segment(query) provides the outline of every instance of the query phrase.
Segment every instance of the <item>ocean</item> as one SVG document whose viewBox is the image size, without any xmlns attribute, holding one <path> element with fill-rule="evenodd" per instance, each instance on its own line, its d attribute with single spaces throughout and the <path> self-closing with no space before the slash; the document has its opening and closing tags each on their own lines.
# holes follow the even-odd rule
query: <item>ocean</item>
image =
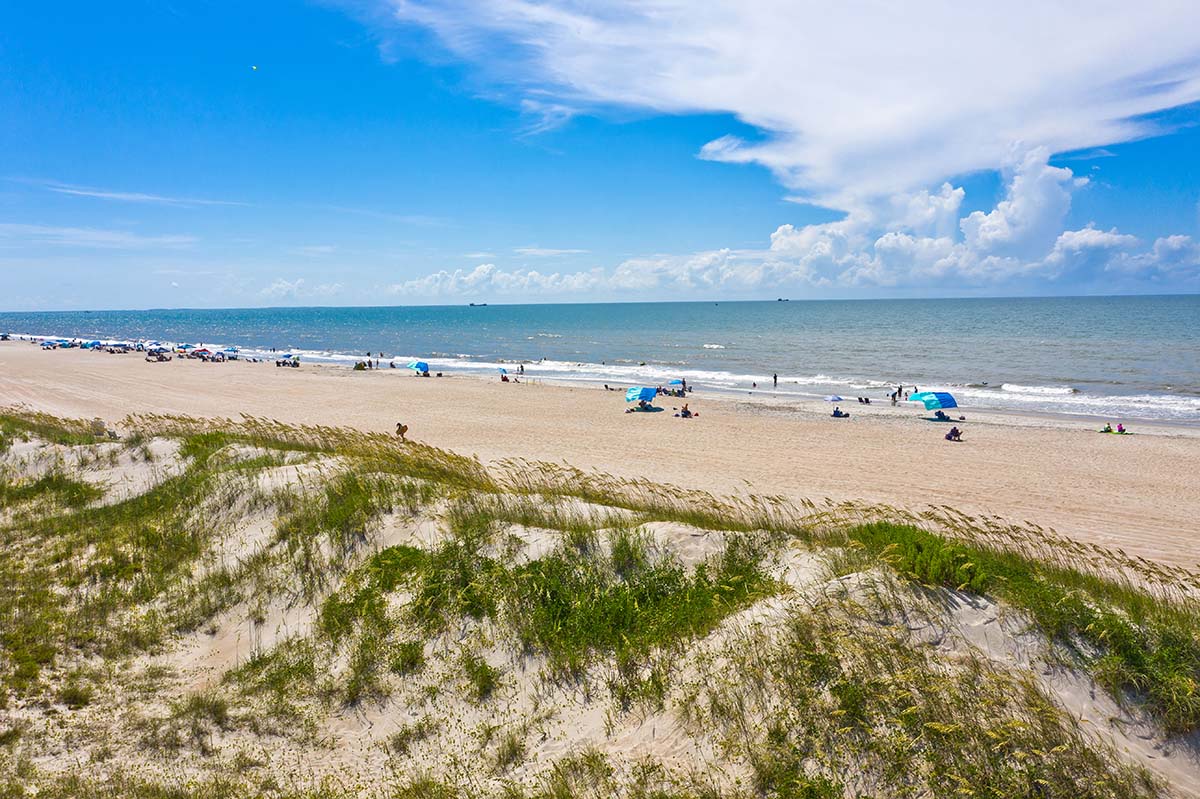
<svg viewBox="0 0 1200 799">
<path fill-rule="evenodd" d="M 528 375 L 563 382 L 658 385 L 679 377 L 700 388 L 728 392 L 770 389 L 772 375 L 779 375 L 778 398 L 810 399 L 830 394 L 884 398 L 895 385 L 953 392 L 961 406 L 1200 424 L 1200 295 L 1105 297 L 826 301 L 650 303 L 339 308 L 300 308 L 0 313 L 0 329 L 14 334 L 109 340 L 153 340 L 240 346 L 246 356 L 270 356 L 272 352 L 298 352 L 303 360 L 351 365 L 369 353 L 402 366 L 412 359 L 427 360 L 435 371 L 489 374 L 522 362 Z"/>
</svg>

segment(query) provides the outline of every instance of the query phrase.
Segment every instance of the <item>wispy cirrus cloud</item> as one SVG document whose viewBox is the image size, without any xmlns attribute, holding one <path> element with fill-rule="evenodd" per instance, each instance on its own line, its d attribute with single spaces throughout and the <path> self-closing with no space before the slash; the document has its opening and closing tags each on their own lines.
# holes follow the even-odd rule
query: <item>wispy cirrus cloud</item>
<svg viewBox="0 0 1200 799">
<path fill-rule="evenodd" d="M 332 245 L 305 245 L 292 248 L 290 251 L 293 254 L 311 258 L 318 258 L 330 255 L 336 252 L 336 247 Z"/>
<path fill-rule="evenodd" d="M 668 113 L 730 113 L 763 133 L 756 141 L 727 134 L 703 146 L 701 158 L 767 166 L 800 198 L 839 208 L 853 207 L 860 199 L 930 186 L 950 176 L 1001 166 L 1015 144 L 1059 152 L 1096 148 L 1158 132 L 1147 115 L 1200 100 L 1200 4 L 1163 0 L 990 5 L 928 0 L 915 5 L 848 2 L 747 3 L 740 0 L 682 3 L 677 0 L 612 0 L 603 4 L 560 0 L 378 0 L 371 24 L 413 25 L 433 32 L 445 47 L 531 111 L 562 107 L 561 118 L 585 108 L 612 106 Z"/>
<path fill-rule="evenodd" d="M 245 202 L 186 197 L 178 197 L 142 192 L 114 190 L 69 184 L 52 181 L 21 181 L 31 183 L 51 192 L 72 196 L 121 202 L 153 204 L 184 207 L 205 206 L 248 206 Z"/>
<path fill-rule="evenodd" d="M 69 227 L 14 223 L 0 223 L 0 241 L 7 241 L 16 246 L 47 245 L 82 248 L 123 250 L 176 249 L 189 247 L 197 242 L 196 237 L 188 235 L 145 235 L 122 230 L 115 230 L 85 227 Z"/>
<path fill-rule="evenodd" d="M 521 102 L 521 110 L 526 116 L 529 121 L 524 130 L 524 135 L 534 136 L 550 132 L 563 127 L 581 111 L 577 108 L 560 102 L 552 102 L 524 97 Z"/>
<path fill-rule="evenodd" d="M 422 214 L 400 214 L 369 209 L 336 205 L 321 205 L 317 208 L 333 212 L 354 215 L 419 227 L 441 227 L 449 224 L 449 220 L 437 216 Z"/>
<path fill-rule="evenodd" d="M 587 249 L 561 248 L 548 248 L 531 246 L 527 247 L 514 248 L 514 254 L 530 257 L 553 257 L 558 256 L 589 253 Z"/>
</svg>

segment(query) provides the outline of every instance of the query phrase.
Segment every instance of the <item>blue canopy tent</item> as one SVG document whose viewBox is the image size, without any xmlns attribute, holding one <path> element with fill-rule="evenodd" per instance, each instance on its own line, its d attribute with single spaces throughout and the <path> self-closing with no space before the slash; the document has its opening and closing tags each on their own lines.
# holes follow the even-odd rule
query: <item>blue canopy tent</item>
<svg viewBox="0 0 1200 799">
<path fill-rule="evenodd" d="M 419 373 L 424 373 L 429 371 L 429 366 L 427 362 L 419 361 L 414 361 L 409 363 L 406 368 L 411 369 Z"/>
<path fill-rule="evenodd" d="M 657 392 L 655 388 L 649 387 L 632 387 L 627 390 L 625 397 L 627 402 L 643 401 L 651 402 L 656 398 Z"/>
<path fill-rule="evenodd" d="M 922 403 L 926 410 L 949 409 L 958 407 L 956 400 L 952 395 L 946 392 L 920 392 L 910 396 L 909 401 Z"/>
</svg>

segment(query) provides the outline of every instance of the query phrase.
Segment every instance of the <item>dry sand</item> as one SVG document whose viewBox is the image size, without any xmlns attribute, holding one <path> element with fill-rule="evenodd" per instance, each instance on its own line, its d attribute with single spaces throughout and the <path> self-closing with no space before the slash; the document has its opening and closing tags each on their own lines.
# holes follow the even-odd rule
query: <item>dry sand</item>
<svg viewBox="0 0 1200 799">
<path fill-rule="evenodd" d="M 0 343 L 0 406 L 19 405 L 60 415 L 104 418 L 112 423 L 140 411 L 235 418 L 242 413 L 296 423 L 349 426 L 372 431 L 392 431 L 398 420 L 410 425 L 410 438 L 490 461 L 515 457 L 551 461 L 721 493 L 777 494 L 797 499 L 867 500 L 918 510 L 935 504 L 1051 527 L 1062 533 L 1162 562 L 1193 567 L 1200 563 L 1200 432 L 1194 428 L 1137 425 L 1133 437 L 1098 435 L 1092 421 L 984 414 L 965 409 L 964 443 L 944 442 L 945 426 L 921 420 L 913 409 L 847 404 L 851 420 L 829 419 L 827 404 L 773 404 L 768 391 L 741 401 L 706 396 L 702 388 L 687 400 L 700 419 L 674 419 L 670 409 L 681 401 L 663 397 L 663 414 L 624 414 L 623 395 L 601 389 L 524 383 L 515 385 L 466 377 L 416 379 L 404 369 L 360 372 L 334 367 L 276 368 L 269 364 L 182 361 L 148 364 L 139 356 L 64 350 L 45 352 L 26 342 Z"/>
</svg>

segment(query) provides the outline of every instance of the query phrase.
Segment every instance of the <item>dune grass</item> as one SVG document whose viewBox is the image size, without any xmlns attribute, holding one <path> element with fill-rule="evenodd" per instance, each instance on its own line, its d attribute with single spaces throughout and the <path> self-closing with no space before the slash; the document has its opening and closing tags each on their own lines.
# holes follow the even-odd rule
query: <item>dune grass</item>
<svg viewBox="0 0 1200 799">
<path fill-rule="evenodd" d="M 775 591 L 775 586 L 762 570 L 762 553 L 749 539 L 732 537 L 718 562 L 701 564 L 690 573 L 670 555 L 651 553 L 648 541 L 634 530 L 622 530 L 612 537 L 611 554 L 583 552 L 577 547 L 561 547 L 550 555 L 512 570 L 509 602 L 519 639 L 527 649 L 546 654 L 552 667 L 561 673 L 580 676 L 597 655 L 615 655 L 619 662 L 642 661 L 650 652 L 705 633 L 729 613 Z"/>
<path fill-rule="evenodd" d="M 1026 612 L 1046 634 L 1071 647 L 1099 681 L 1121 699 L 1130 695 L 1143 697 L 1169 733 L 1185 733 L 1200 726 L 1200 609 L 1194 604 L 1154 599 L 1133 586 L 1046 562 L 1037 562 L 1012 551 L 997 551 L 950 539 L 913 527 L 888 523 L 875 523 L 854 528 L 848 536 L 905 576 L 919 583 L 995 596 Z"/>
<path fill-rule="evenodd" d="M 71 509 L 78 509 L 91 503 L 103 496 L 105 491 L 92 484 L 71 478 L 60 471 L 53 471 L 36 479 L 17 480 L 13 481 L 0 479 L 0 508 L 12 508 L 23 503 L 44 501 Z"/>
<path fill-rule="evenodd" d="M 1005 672 L 977 655 L 947 659 L 912 638 L 900 617 L 885 623 L 893 609 L 873 605 L 866 596 L 834 595 L 811 607 L 795 607 L 785 618 L 732 639 L 701 672 L 682 707 L 691 726 L 723 730 L 725 745 L 751 766 L 756 791 L 767 796 L 885 796 L 965 795 L 996 798 L 1018 796 L 1127 799 L 1156 796 L 1158 787 L 1146 774 L 1096 750 L 1075 721 L 1043 694 L 1031 677 Z"/>
<path fill-rule="evenodd" d="M 49 443 L 67 446 L 78 446 L 96 443 L 97 439 L 91 422 L 86 420 L 62 419 L 48 414 L 24 411 L 0 411 L 0 453 L 6 451 L 14 441 L 35 438 Z"/>
<path fill-rule="evenodd" d="M 463 620 L 489 620 L 511 629 L 521 650 L 545 656 L 552 675 L 580 678 L 597 659 L 613 658 L 626 670 L 633 671 L 654 652 L 667 650 L 708 631 L 726 615 L 778 589 L 763 571 L 763 545 L 750 535 L 732 536 L 720 558 L 687 571 L 670 553 L 653 551 L 647 538 L 635 528 L 608 530 L 608 547 L 603 546 L 597 531 L 581 527 L 563 535 L 561 544 L 548 554 L 518 566 L 504 560 L 499 551 L 496 521 L 476 501 L 464 500 L 453 505 L 448 515 L 450 537 L 434 550 L 392 545 L 371 556 L 322 607 L 320 629 L 335 647 L 351 639 L 351 670 L 365 673 L 375 669 L 374 658 L 400 658 L 412 642 L 387 641 L 403 623 L 429 636 Z M 410 597 L 402 608 L 392 608 L 388 595 L 403 588 Z"/>
</svg>

